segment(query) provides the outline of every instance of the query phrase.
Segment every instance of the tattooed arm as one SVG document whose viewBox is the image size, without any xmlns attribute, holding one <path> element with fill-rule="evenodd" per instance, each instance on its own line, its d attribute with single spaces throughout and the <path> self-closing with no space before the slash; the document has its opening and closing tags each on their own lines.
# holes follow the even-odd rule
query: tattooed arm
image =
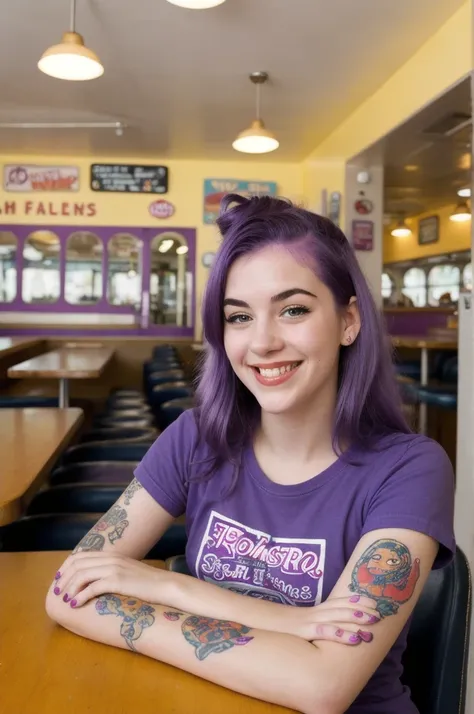
<svg viewBox="0 0 474 714">
<path fill-rule="evenodd" d="M 242 608 L 240 612 L 245 617 L 247 597 L 232 598 L 235 615 L 225 620 L 199 614 L 201 600 L 189 612 L 146 602 L 121 594 L 104 594 L 73 611 L 58 598 L 50 600 L 53 618 L 77 634 L 109 644 L 137 651 L 242 693 L 295 709 L 306 714 L 343 714 L 381 663 L 403 628 L 415 605 L 437 552 L 437 542 L 415 531 L 391 529 L 371 532 L 362 538 L 327 602 L 342 597 L 360 603 L 360 611 L 354 610 L 354 626 L 343 624 L 335 633 L 335 641 L 317 641 L 312 644 L 297 636 L 251 628 L 246 624 L 239 624 L 239 602 Z M 367 597 L 375 604 L 380 622 L 372 625 L 360 616 Z M 361 646 L 345 647 L 339 643 L 349 633 Z M 317 608 L 293 608 L 310 614 Z M 328 625 L 321 623 L 317 626 L 321 636 Z M 212 598 L 205 609 L 212 610 Z"/>
</svg>

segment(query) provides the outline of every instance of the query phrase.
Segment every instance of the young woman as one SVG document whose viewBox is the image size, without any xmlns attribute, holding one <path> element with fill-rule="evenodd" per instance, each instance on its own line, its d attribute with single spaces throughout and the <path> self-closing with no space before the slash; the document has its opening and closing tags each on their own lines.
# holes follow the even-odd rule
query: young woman
<svg viewBox="0 0 474 714">
<path fill-rule="evenodd" d="M 136 478 L 62 566 L 47 596 L 47 612 L 63 626 L 83 636 L 149 655 L 235 690 L 309 714 L 414 714 L 416 710 L 399 679 L 408 621 L 431 568 L 446 565 L 453 552 L 453 475 L 449 460 L 438 444 L 410 431 L 402 418 L 387 339 L 365 280 L 345 236 L 330 221 L 281 200 L 227 196 L 218 224 L 223 240 L 210 276 L 203 305 L 203 324 L 208 347 L 198 388 L 197 409 L 185 413 L 159 437 L 136 470 Z M 193 577 L 155 569 L 140 561 L 174 519 L 185 512 L 188 534 L 187 562 Z"/>
</svg>

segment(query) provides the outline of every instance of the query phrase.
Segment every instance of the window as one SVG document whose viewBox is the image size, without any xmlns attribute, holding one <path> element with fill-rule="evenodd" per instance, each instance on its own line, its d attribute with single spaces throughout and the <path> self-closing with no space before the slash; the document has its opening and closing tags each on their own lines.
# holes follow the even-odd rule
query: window
<svg viewBox="0 0 474 714">
<path fill-rule="evenodd" d="M 176 233 L 166 233 L 155 236 L 151 244 L 150 312 L 150 319 L 153 324 L 163 324 L 181 326 L 190 326 L 192 322 L 191 307 L 192 283 L 192 276 L 188 264 L 188 246 L 184 237 Z"/>
<path fill-rule="evenodd" d="M 103 244 L 98 236 L 88 231 L 79 231 L 70 235 L 67 240 L 66 247 L 65 301 L 73 305 L 94 305 L 102 299 L 103 279 L 102 263 L 103 249 Z"/>
<path fill-rule="evenodd" d="M 141 301 L 142 266 L 142 241 L 132 235 L 124 234 L 117 234 L 108 241 L 108 264 L 107 297 L 109 303 L 113 305 L 131 305 L 139 308 Z"/>
<path fill-rule="evenodd" d="M 12 232 L 4 231 L 0 231 L 0 303 L 10 303 L 16 298 L 17 286 L 17 271 L 16 266 L 17 244 L 17 238 Z"/>
<path fill-rule="evenodd" d="M 462 274 L 462 279 L 463 287 L 468 290 L 472 290 L 473 286 L 472 275 L 472 263 L 468 263 L 464 268 Z"/>
<path fill-rule="evenodd" d="M 381 289 L 382 293 L 382 297 L 387 299 L 390 298 L 393 290 L 393 283 L 391 277 L 387 272 L 382 273 Z"/>
<path fill-rule="evenodd" d="M 425 272 L 421 268 L 413 267 L 406 271 L 403 277 L 403 283 L 402 294 L 409 298 L 415 307 L 422 307 L 426 306 L 426 277 Z"/>
<path fill-rule="evenodd" d="M 22 298 L 25 303 L 36 304 L 48 304 L 56 302 L 60 296 L 60 274 L 59 267 L 60 241 L 56 234 L 47 230 L 38 230 L 30 234 L 25 242 L 23 250 L 23 259 L 24 263 L 22 279 Z"/>
<path fill-rule="evenodd" d="M 460 274 L 460 270 L 458 266 L 447 264 L 434 266 L 429 272 L 428 277 L 428 303 L 432 306 L 438 306 L 440 301 L 441 296 L 449 295 L 448 302 L 457 302 L 459 298 Z"/>
</svg>

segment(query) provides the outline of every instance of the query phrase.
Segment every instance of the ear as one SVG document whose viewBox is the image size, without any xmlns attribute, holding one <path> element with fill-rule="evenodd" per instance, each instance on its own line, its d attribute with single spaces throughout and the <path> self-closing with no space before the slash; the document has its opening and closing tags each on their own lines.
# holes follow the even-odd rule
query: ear
<svg viewBox="0 0 474 714">
<path fill-rule="evenodd" d="M 341 346 L 348 346 L 355 342 L 358 336 L 360 329 L 360 315 L 357 302 L 357 299 L 354 295 L 350 300 L 347 306 L 343 310 L 342 319 L 342 323 Z"/>
</svg>

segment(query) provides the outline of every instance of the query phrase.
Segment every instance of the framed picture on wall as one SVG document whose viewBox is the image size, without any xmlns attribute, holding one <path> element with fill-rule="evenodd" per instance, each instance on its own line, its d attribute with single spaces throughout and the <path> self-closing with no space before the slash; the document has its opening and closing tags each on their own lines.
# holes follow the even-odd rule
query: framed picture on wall
<svg viewBox="0 0 474 714">
<path fill-rule="evenodd" d="M 436 214 L 435 215 L 419 220 L 418 233 L 418 245 L 424 245 L 434 243 L 439 240 L 439 218 Z"/>
</svg>

